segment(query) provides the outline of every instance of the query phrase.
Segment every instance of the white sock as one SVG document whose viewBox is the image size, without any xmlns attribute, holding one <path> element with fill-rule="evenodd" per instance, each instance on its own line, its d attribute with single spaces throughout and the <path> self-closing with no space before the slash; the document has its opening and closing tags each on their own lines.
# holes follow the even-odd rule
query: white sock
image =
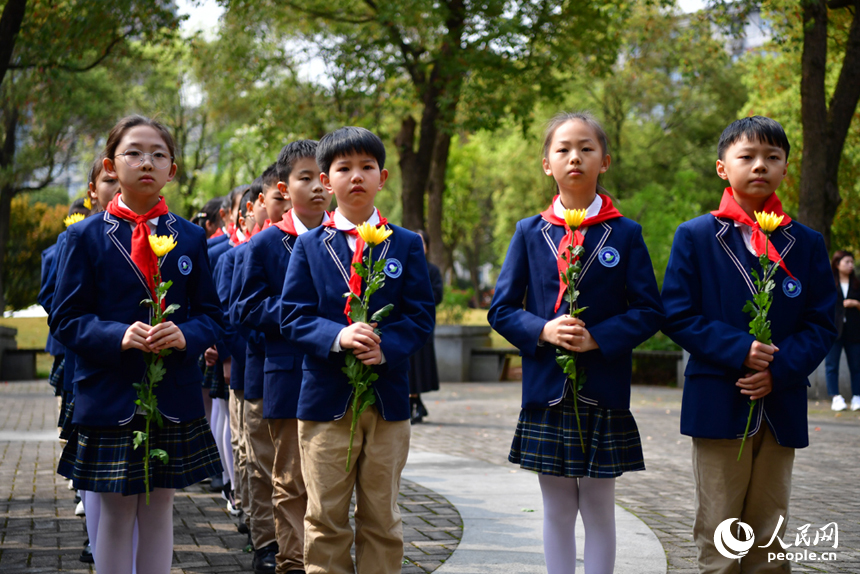
<svg viewBox="0 0 860 574">
<path fill-rule="evenodd" d="M 227 401 L 222 399 L 223 402 L 222 407 L 224 422 L 223 438 L 222 443 L 223 447 L 222 462 L 224 467 L 225 479 L 229 479 L 230 484 L 235 490 L 234 469 L 234 465 L 231 429 L 230 425 L 229 408 Z"/>
<path fill-rule="evenodd" d="M 579 507 L 582 515 L 585 534 L 584 554 L 585 574 L 611 574 L 614 568 L 616 553 L 616 537 L 614 491 L 615 483 L 615 478 L 592 478 L 584 477 L 579 479 Z"/>
<path fill-rule="evenodd" d="M 94 547 L 95 561 L 101 571 L 113 574 L 128 574 L 132 573 L 133 553 L 132 541 L 138 500 L 137 496 L 126 497 L 117 493 L 98 493 L 101 509 L 96 538 L 97 542 Z"/>
<path fill-rule="evenodd" d="M 139 543 L 136 555 L 136 567 L 137 574 L 170 574 L 173 554 L 173 503 L 175 490 L 155 488 L 150 494 L 150 503 L 147 507 L 145 493 L 136 497 L 139 528 Z"/>
<path fill-rule="evenodd" d="M 88 536 L 92 553 L 95 558 L 98 529 L 101 505 L 101 499 L 97 493 L 84 491 L 78 491 L 84 504 L 86 513 L 85 517 Z"/>
<path fill-rule="evenodd" d="M 544 514 L 543 530 L 544 550 L 548 574 L 574 574 L 576 561 L 576 552 L 575 529 L 579 504 L 578 485 L 576 479 L 540 474 L 539 481 L 543 500 Z"/>
</svg>

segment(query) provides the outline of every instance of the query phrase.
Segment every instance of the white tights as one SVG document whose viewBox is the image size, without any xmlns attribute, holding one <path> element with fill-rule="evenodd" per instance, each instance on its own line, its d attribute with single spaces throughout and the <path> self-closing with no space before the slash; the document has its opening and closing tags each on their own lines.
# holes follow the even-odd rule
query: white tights
<svg viewBox="0 0 860 574">
<path fill-rule="evenodd" d="M 170 574 L 173 551 L 173 502 L 175 490 L 155 488 L 150 494 L 150 506 L 146 505 L 146 494 L 126 496 L 116 493 L 98 493 L 101 507 L 96 544 L 93 549 L 96 565 L 99 570 L 113 574 L 131 574 L 135 569 L 138 574 Z M 133 538 L 136 522 L 139 526 L 138 547 L 135 553 Z"/>
<path fill-rule="evenodd" d="M 229 421 L 229 408 L 226 400 L 222 399 L 212 399 L 211 426 L 212 433 L 217 447 L 224 471 L 222 477 L 225 482 L 230 482 L 234 487 L 235 485 L 233 474 L 233 455 L 231 441 L 231 433 Z"/>
<path fill-rule="evenodd" d="M 575 527 L 578 511 L 582 514 L 585 532 L 585 543 L 584 556 L 585 574 L 611 574 L 614 568 L 616 548 L 614 489 L 616 479 L 569 478 L 546 475 L 538 475 L 544 506 L 544 521 L 543 526 L 544 548 L 548 574 L 574 574 L 576 559 Z"/>
</svg>

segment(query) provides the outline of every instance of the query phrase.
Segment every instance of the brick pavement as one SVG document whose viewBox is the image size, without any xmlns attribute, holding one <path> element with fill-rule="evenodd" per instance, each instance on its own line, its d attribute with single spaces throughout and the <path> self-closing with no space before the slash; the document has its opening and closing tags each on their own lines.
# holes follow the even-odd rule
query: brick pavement
<svg viewBox="0 0 860 574">
<path fill-rule="evenodd" d="M 694 488 L 691 471 L 690 438 L 679 434 L 681 392 L 676 389 L 634 386 L 631 408 L 641 431 L 647 470 L 622 476 L 617 483 L 617 503 L 638 516 L 656 533 L 666 552 L 670 572 L 688 574 L 696 572 L 695 549 L 692 538 Z M 794 572 L 860 572 L 860 412 L 831 413 L 829 403 L 812 401 L 810 405 L 810 447 L 798 450 L 794 468 L 791 513 L 785 542 L 794 542 L 798 527 L 811 523 L 810 531 L 835 521 L 840 529 L 836 561 L 794 564 Z M 508 467 L 507 454 L 519 412 L 520 383 L 443 384 L 441 392 L 422 395 L 430 414 L 425 424 L 413 426 L 412 448 L 471 457 Z"/>
<path fill-rule="evenodd" d="M 74 493 L 67 488 L 67 482 L 54 472 L 61 452 L 60 444 L 55 438 L 56 402 L 46 381 L 27 383 L 0 384 L 0 571 L 4 574 L 51 572 L 89 573 L 95 570 L 77 560 L 85 537 L 83 519 L 74 516 Z M 187 574 L 250 572 L 251 555 L 241 552 L 247 537 L 238 533 L 221 499 L 197 485 L 176 493 L 174 516 L 175 539 L 173 572 Z M 399 502 L 403 518 L 405 548 L 403 574 L 420 574 L 434 571 L 451 555 L 462 536 L 462 520 L 454 507 L 443 497 L 420 485 L 403 480 Z"/>
</svg>

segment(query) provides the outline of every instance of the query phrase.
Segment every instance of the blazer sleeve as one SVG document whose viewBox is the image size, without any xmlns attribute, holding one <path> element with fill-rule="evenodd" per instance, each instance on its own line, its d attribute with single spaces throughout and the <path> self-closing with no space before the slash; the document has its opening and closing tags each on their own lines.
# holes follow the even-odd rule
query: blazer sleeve
<svg viewBox="0 0 860 574">
<path fill-rule="evenodd" d="M 627 311 L 596 324 L 587 326 L 590 333 L 598 345 L 604 357 L 611 358 L 624 356 L 659 330 L 665 318 L 665 314 L 656 281 L 651 260 L 640 229 L 638 227 L 628 246 L 629 259 L 625 281 L 627 300 Z"/>
<path fill-rule="evenodd" d="M 436 307 L 443 302 L 444 294 L 444 289 L 442 276 L 438 267 L 432 264 L 428 264 L 428 270 L 434 299 Z"/>
<path fill-rule="evenodd" d="M 57 249 L 56 245 L 52 248 L 47 249 L 42 252 L 41 281 L 40 290 L 37 297 L 37 301 L 50 316 L 56 282 L 56 267 Z"/>
<path fill-rule="evenodd" d="M 192 273 L 187 284 L 188 318 L 185 322 L 177 325 L 184 334 L 186 341 L 186 348 L 184 352 L 176 352 L 168 359 L 175 357 L 182 362 L 195 363 L 205 350 L 222 338 L 224 334 L 222 313 L 219 299 L 212 278 L 206 246 L 205 234 L 200 233 Z"/>
<path fill-rule="evenodd" d="M 521 222 L 518 222 L 497 282 L 494 295 L 488 315 L 489 324 L 508 341 L 520 349 L 523 354 L 530 357 L 535 356 L 539 342 L 540 334 L 548 320 L 525 310 L 524 303 L 528 286 L 529 275 L 528 256 L 524 235 L 521 229 Z"/>
<path fill-rule="evenodd" d="M 790 335 L 777 343 L 779 350 L 774 356 L 770 369 L 772 374 L 774 389 L 780 389 L 798 386 L 806 387 L 808 375 L 814 371 L 828 353 L 836 337 L 836 330 L 833 320 L 833 312 L 837 296 L 835 284 L 832 280 L 828 254 L 821 235 L 817 233 L 816 244 L 811 251 L 813 260 L 806 288 L 807 292 L 806 303 L 798 328 Z"/>
<path fill-rule="evenodd" d="M 332 346 L 344 325 L 326 318 L 320 315 L 320 307 L 321 303 L 311 271 L 303 239 L 301 235 L 296 242 L 289 262 L 281 297 L 281 332 L 285 338 L 294 342 L 307 354 L 323 359 L 328 358 Z"/>
<path fill-rule="evenodd" d="M 272 261 L 267 262 L 267 250 L 262 242 L 256 241 L 252 238 L 248 245 L 242 272 L 242 279 L 236 304 L 235 309 L 239 322 L 248 325 L 254 329 L 270 335 L 280 335 L 280 306 L 282 285 L 275 291 L 269 269 L 277 263 Z"/>
<path fill-rule="evenodd" d="M 435 325 L 435 304 L 425 257 L 420 236 L 414 235 L 409 251 L 409 259 L 403 267 L 404 273 L 400 302 L 396 305 L 395 312 L 388 318 L 382 320 L 379 324 L 381 342 L 380 347 L 389 367 L 395 367 L 405 362 L 425 344 Z"/>
<path fill-rule="evenodd" d="M 58 261 L 61 267 L 49 322 L 51 330 L 59 342 L 92 364 L 107 367 L 120 367 L 122 352 L 121 348 L 123 336 L 129 325 L 119 322 L 100 319 L 95 312 L 94 297 L 101 292 L 96 282 L 96 274 L 87 244 L 77 232 L 70 227 L 67 231 L 65 245 L 62 253 L 57 253 Z"/>
<path fill-rule="evenodd" d="M 692 238 L 689 229 L 683 225 L 676 231 L 663 284 L 662 298 L 666 316 L 663 332 L 693 356 L 721 367 L 729 366 L 737 370 L 741 370 L 754 337 L 747 332 L 722 321 L 710 319 L 704 316 L 701 277 Z"/>
</svg>

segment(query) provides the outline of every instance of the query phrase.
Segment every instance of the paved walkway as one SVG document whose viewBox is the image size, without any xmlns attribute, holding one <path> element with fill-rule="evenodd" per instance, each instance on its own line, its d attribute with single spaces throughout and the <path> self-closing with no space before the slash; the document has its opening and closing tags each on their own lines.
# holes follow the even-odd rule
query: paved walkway
<svg viewBox="0 0 860 574">
<path fill-rule="evenodd" d="M 484 484 L 477 480 L 460 487 L 446 481 L 459 473 L 451 471 L 458 465 L 501 476 L 507 474 L 513 484 L 534 478 L 505 461 L 519 410 L 520 384 L 514 383 L 491 384 L 445 384 L 440 392 L 424 395 L 430 415 L 425 424 L 413 426 L 412 448 L 400 500 L 403 511 L 407 561 L 402 572 L 502 572 L 492 567 L 468 569 L 465 564 L 482 550 L 481 540 L 470 540 L 473 519 L 480 519 L 481 504 L 468 501 L 467 486 L 486 500 Z M 73 516 L 72 493 L 54 471 L 60 448 L 53 435 L 55 405 L 45 382 L 0 384 L 0 572 L 91 572 L 77 560 L 83 538 L 82 521 Z M 642 435 L 648 471 L 623 476 L 617 483 L 617 502 L 647 524 L 662 544 L 670 573 L 695 573 L 695 549 L 691 539 L 693 492 L 690 464 L 690 439 L 679 434 L 680 391 L 670 389 L 634 387 L 633 408 Z M 833 414 L 825 404 L 810 403 L 811 447 L 797 452 L 788 533 L 797 533 L 798 528 L 811 523 L 810 532 L 833 521 L 839 525 L 837 561 L 795 564 L 794 572 L 860 572 L 860 413 Z M 219 499 L 197 486 L 177 495 L 174 572 L 249 572 L 250 556 L 239 551 L 245 539 L 236 532 Z M 502 530 L 528 524 L 533 533 L 540 520 L 540 501 L 524 502 L 512 499 L 511 503 L 536 512 L 523 512 L 521 518 L 499 523 Z M 520 541 L 525 553 L 535 556 L 535 569 L 516 572 L 539 571 L 539 539 L 528 533 Z M 619 536 L 619 566 L 637 557 L 628 540 Z M 636 522 L 623 525 L 619 517 L 619 528 L 635 530 Z M 438 457 L 440 453 L 460 458 L 460 462 Z M 462 548 L 449 557 L 462 535 Z M 496 541 L 514 543 L 515 537 Z M 467 525 L 463 532 L 460 513 Z M 785 542 L 795 541 L 793 534 Z"/>
</svg>

